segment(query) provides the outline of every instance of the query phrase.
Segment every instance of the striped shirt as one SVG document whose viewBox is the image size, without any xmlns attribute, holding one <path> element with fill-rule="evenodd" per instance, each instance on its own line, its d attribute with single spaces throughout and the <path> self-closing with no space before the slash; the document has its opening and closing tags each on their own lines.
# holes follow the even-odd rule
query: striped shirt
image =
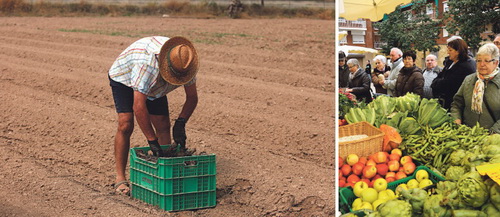
<svg viewBox="0 0 500 217">
<path fill-rule="evenodd" d="M 110 68 L 109 73 L 110 78 L 115 81 L 123 84 L 146 95 L 150 101 L 162 97 L 182 85 L 173 85 L 165 81 L 161 76 L 159 72 L 159 65 L 158 58 L 162 45 L 169 39 L 168 37 L 154 36 L 140 39 L 132 44 L 121 53 Z M 184 86 L 189 86 L 197 81 L 195 77 Z"/>
</svg>

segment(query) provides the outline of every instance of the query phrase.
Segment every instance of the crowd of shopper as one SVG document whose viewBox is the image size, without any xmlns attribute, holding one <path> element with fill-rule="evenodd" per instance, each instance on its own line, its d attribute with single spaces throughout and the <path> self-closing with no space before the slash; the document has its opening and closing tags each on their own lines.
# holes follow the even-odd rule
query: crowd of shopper
<svg viewBox="0 0 500 217">
<path fill-rule="evenodd" d="M 348 59 L 344 52 L 339 53 L 339 87 L 344 88 L 346 92 L 354 94 L 358 100 L 368 102 L 380 95 L 385 95 L 397 97 L 410 93 L 418 94 L 423 98 L 433 98 L 438 99 L 442 106 L 451 112 L 452 117 L 456 118 L 456 123 L 473 126 L 477 123 L 495 133 L 500 133 L 500 77 L 496 76 L 499 72 L 499 66 L 500 34 L 495 37 L 492 43 L 486 43 L 479 49 L 475 57 L 469 52 L 467 43 L 461 37 L 453 36 L 447 40 L 447 56 L 443 62 L 443 67 L 438 66 L 437 56 L 431 54 L 425 57 L 425 65 L 424 70 L 415 65 L 417 59 L 415 51 L 403 51 L 395 47 L 390 50 L 390 64 L 384 55 L 378 55 L 373 59 L 374 67 L 368 62 L 364 69 L 355 58 Z"/>
</svg>

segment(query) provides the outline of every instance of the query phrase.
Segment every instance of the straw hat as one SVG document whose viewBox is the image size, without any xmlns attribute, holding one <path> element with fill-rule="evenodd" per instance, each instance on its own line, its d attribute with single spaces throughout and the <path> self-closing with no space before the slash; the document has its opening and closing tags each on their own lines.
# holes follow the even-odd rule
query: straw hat
<svg viewBox="0 0 500 217">
<path fill-rule="evenodd" d="M 193 79 L 196 74 L 198 70 L 198 58 L 197 53 L 192 43 L 187 39 L 183 37 L 171 37 L 162 47 L 160 53 L 159 59 L 159 63 L 160 73 L 164 80 L 171 84 L 176 85 L 182 85 L 187 83 Z"/>
</svg>

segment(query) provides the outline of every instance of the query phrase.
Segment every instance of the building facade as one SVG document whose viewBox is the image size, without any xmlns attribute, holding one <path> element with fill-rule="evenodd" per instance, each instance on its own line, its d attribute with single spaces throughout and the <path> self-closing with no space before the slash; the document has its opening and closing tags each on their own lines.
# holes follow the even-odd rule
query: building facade
<svg viewBox="0 0 500 217">
<path fill-rule="evenodd" d="M 339 31 L 344 31 L 348 34 L 342 39 L 338 41 L 340 45 L 345 45 L 365 47 L 380 50 L 384 43 L 382 42 L 380 34 L 378 34 L 378 29 L 373 26 L 374 22 L 366 19 L 360 19 L 353 21 L 340 18 L 338 22 Z M 448 4 L 449 0 L 427 0 L 426 11 L 424 12 L 433 19 L 442 19 L 445 12 L 449 10 Z M 437 43 L 440 48 L 438 52 L 433 52 L 433 54 L 437 56 L 439 65 L 442 66 L 443 59 L 447 56 L 446 41 L 447 39 L 456 33 L 448 33 L 443 25 L 439 33 L 439 39 L 437 39 Z M 351 54 L 352 58 L 358 58 L 362 63 L 366 64 L 367 60 L 372 59 L 377 54 Z M 423 52 L 417 52 L 417 59 L 416 63 L 418 67 L 423 67 L 425 63 L 424 61 L 425 57 Z M 405 13 L 410 13 L 410 19 L 413 12 L 411 9 L 412 4 L 408 4 L 401 7 Z M 481 35 L 485 38 L 492 33 L 493 24 L 489 24 L 486 31 Z"/>
</svg>

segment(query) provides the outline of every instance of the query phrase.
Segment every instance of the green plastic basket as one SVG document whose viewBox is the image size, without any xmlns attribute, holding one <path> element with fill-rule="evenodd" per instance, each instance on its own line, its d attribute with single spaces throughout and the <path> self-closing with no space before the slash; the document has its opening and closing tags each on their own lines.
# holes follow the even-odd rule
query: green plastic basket
<svg viewBox="0 0 500 217">
<path fill-rule="evenodd" d="M 352 212 L 352 210 L 351 206 L 354 201 L 356 198 L 353 191 L 350 187 L 344 187 L 339 189 L 339 196 L 340 194 L 339 201 L 339 206 L 340 212 L 344 214 L 347 213 Z"/>
<path fill-rule="evenodd" d="M 142 150 L 145 154 L 151 149 L 148 147 L 138 147 L 132 149 L 130 153 L 130 180 L 132 184 L 132 189 L 131 193 L 132 197 L 153 205 L 159 206 L 162 210 L 171 211 L 188 210 L 212 207 L 216 206 L 216 157 L 214 154 L 208 155 L 198 155 L 182 157 L 160 158 L 155 162 L 148 161 L 137 156 L 137 151 Z"/>
<path fill-rule="evenodd" d="M 406 183 L 410 180 L 415 178 L 416 176 L 416 172 L 420 170 L 425 170 L 429 173 L 429 178 L 434 184 L 440 181 L 445 181 L 445 178 L 437 174 L 426 166 L 418 166 L 412 175 L 405 178 L 388 183 L 387 188 L 393 190 L 394 192 L 398 185 L 403 184 L 401 183 Z M 352 208 L 351 206 L 354 201 L 357 197 L 353 194 L 353 189 L 349 187 L 344 187 L 339 189 L 339 208 L 341 213 L 347 213 L 352 212 Z"/>
<path fill-rule="evenodd" d="M 445 178 L 437 174 L 426 166 L 418 166 L 412 175 L 405 178 L 388 183 L 388 184 L 387 188 L 393 190 L 394 192 L 398 185 L 405 183 L 407 183 L 409 180 L 417 178 L 416 177 L 416 172 L 420 170 L 424 170 L 428 172 L 429 176 L 429 179 L 435 184 L 440 181 L 445 181 Z"/>
</svg>

